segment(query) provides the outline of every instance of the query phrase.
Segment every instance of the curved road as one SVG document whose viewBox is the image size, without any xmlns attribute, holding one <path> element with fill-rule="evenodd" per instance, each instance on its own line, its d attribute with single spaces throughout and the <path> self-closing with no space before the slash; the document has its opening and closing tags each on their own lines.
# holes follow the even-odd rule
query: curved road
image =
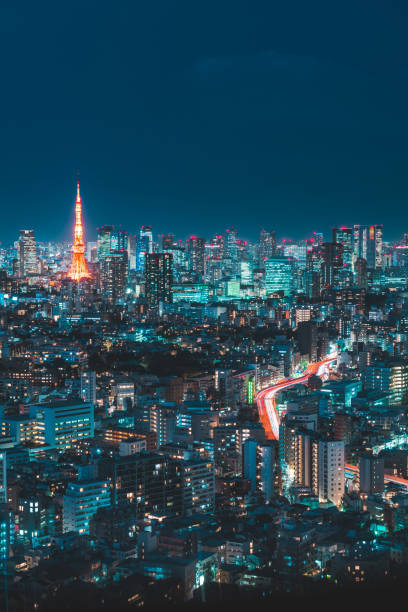
<svg viewBox="0 0 408 612">
<path fill-rule="evenodd" d="M 281 391 L 297 384 L 306 384 L 311 375 L 323 376 L 330 364 L 337 360 L 337 354 L 320 361 L 309 365 L 304 374 L 297 378 L 284 379 L 272 386 L 262 390 L 257 394 L 256 399 L 260 420 L 265 430 L 267 439 L 274 440 L 279 440 L 279 426 L 280 420 L 276 406 L 276 395 Z M 404 486 L 408 489 L 408 480 L 395 475 L 385 474 L 383 481 Z M 345 464 L 345 472 L 352 476 L 359 473 L 358 466 L 349 464 Z"/>
<path fill-rule="evenodd" d="M 323 376 L 327 370 L 329 365 L 337 360 L 337 355 L 332 355 L 321 361 L 309 365 L 301 377 L 284 379 L 272 386 L 262 390 L 257 394 L 256 399 L 260 421 L 264 428 L 267 439 L 274 440 L 279 440 L 279 425 L 280 421 L 276 405 L 276 394 L 289 387 L 299 384 L 306 384 L 311 375 Z"/>
</svg>

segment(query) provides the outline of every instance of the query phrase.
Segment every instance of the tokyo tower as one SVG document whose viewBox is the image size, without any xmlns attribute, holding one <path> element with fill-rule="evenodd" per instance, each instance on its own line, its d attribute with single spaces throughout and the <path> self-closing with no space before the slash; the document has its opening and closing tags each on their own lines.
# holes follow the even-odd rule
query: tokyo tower
<svg viewBox="0 0 408 612">
<path fill-rule="evenodd" d="M 75 208 L 75 218 L 74 241 L 72 251 L 72 262 L 68 274 L 69 278 L 78 282 L 85 278 L 90 278 L 90 274 L 88 270 L 85 258 L 85 246 L 83 233 L 82 216 L 82 202 L 80 194 L 80 186 L 78 180 L 77 185 L 77 194 Z"/>
</svg>

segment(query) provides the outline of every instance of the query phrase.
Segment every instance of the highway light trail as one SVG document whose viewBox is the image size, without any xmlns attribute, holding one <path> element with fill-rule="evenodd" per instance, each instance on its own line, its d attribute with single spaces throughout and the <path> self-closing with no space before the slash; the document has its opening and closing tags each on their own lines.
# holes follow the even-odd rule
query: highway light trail
<svg viewBox="0 0 408 612">
<path fill-rule="evenodd" d="M 322 377 L 328 372 L 329 365 L 337 360 L 337 355 L 333 355 L 321 361 L 309 365 L 304 374 L 298 377 L 284 379 L 273 385 L 262 390 L 257 394 L 256 399 L 260 421 L 264 428 L 267 439 L 274 440 L 279 440 L 279 428 L 280 420 L 276 405 L 276 395 L 281 391 L 292 386 L 299 384 L 306 384 L 311 375 L 316 375 Z"/>
</svg>

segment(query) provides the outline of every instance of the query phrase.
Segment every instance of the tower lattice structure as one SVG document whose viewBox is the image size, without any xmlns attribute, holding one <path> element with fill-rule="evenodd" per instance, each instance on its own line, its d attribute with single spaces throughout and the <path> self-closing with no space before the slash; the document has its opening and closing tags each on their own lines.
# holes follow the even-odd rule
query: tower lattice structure
<svg viewBox="0 0 408 612">
<path fill-rule="evenodd" d="M 85 247 L 83 231 L 82 216 L 82 202 L 80 194 L 80 186 L 78 180 L 77 185 L 77 194 L 75 208 L 75 217 L 74 240 L 72 251 L 72 262 L 68 274 L 69 278 L 78 282 L 84 278 L 90 278 L 91 276 L 88 270 L 85 255 Z"/>
</svg>

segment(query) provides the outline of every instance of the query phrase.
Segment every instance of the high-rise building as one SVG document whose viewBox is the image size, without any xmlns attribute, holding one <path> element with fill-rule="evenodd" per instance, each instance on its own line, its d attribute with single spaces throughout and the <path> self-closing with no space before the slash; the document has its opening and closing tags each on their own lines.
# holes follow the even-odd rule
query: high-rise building
<svg viewBox="0 0 408 612">
<path fill-rule="evenodd" d="M 75 217 L 74 240 L 72 251 L 72 262 L 68 274 L 69 278 L 78 282 L 85 278 L 89 278 L 90 276 L 85 257 L 85 247 L 82 217 L 82 201 L 80 193 L 80 186 L 78 180 L 77 185 L 77 194 L 75 208 Z"/>
<path fill-rule="evenodd" d="M 324 242 L 321 247 L 321 255 L 322 259 L 321 266 L 321 275 L 322 285 L 325 289 L 340 286 L 341 282 L 341 272 L 343 268 L 343 247 L 341 244 L 330 242 Z"/>
<path fill-rule="evenodd" d="M 294 284 L 294 276 L 293 261 L 291 257 L 275 256 L 265 260 L 265 288 L 266 296 L 274 294 L 278 292 L 283 292 L 285 296 L 292 295 Z"/>
<path fill-rule="evenodd" d="M 98 260 L 101 262 L 111 254 L 114 253 L 122 253 L 128 250 L 128 236 L 127 232 L 121 229 L 106 225 L 97 229 L 97 238 Z"/>
<path fill-rule="evenodd" d="M 17 246 L 17 262 L 18 276 L 21 278 L 32 275 L 37 275 L 39 272 L 39 261 L 37 255 L 37 248 L 33 230 L 20 230 L 20 235 Z"/>
<path fill-rule="evenodd" d="M 136 516 L 143 517 L 150 513 L 157 515 L 177 515 L 182 513 L 182 477 L 180 463 L 165 455 L 154 453 L 141 453 L 137 455 L 123 456 L 119 458 L 104 460 L 101 464 L 102 476 L 110 479 L 112 484 L 111 493 L 111 504 L 120 505 L 134 504 Z"/>
<path fill-rule="evenodd" d="M 80 480 L 68 484 L 63 500 L 63 533 L 76 532 L 80 534 L 89 534 L 89 527 L 90 521 L 94 514 L 101 508 L 110 506 L 110 486 L 108 480 Z"/>
<path fill-rule="evenodd" d="M 103 226 L 97 229 L 97 250 L 98 260 L 102 261 L 109 255 L 111 248 L 111 234 L 113 230 L 113 226 Z"/>
<path fill-rule="evenodd" d="M 366 453 L 359 456 L 359 491 L 368 495 L 373 495 L 379 493 L 383 493 L 384 489 L 384 458 L 376 455 Z"/>
<path fill-rule="evenodd" d="M 172 255 L 168 253 L 157 253 L 153 254 L 147 254 L 145 262 L 145 293 L 147 301 L 152 305 L 158 305 L 162 302 L 167 303 L 171 303 L 172 299 L 172 284 L 173 280 L 172 265 Z"/>
<path fill-rule="evenodd" d="M 127 251 L 111 251 L 102 261 L 102 266 L 101 277 L 103 293 L 109 301 L 115 304 L 118 300 L 124 297 L 126 289 L 128 276 L 128 256 Z"/>
<path fill-rule="evenodd" d="M 377 225 L 367 226 L 363 225 L 353 225 L 353 236 L 354 262 L 359 258 L 363 258 L 367 261 L 367 265 L 369 269 L 381 268 L 382 264 L 383 225 Z"/>
<path fill-rule="evenodd" d="M 192 235 L 187 242 L 187 246 L 190 260 L 190 268 L 197 278 L 199 280 L 204 276 L 205 272 L 205 239 L 200 237 L 194 236 Z"/>
<path fill-rule="evenodd" d="M 353 227 L 348 227 L 343 226 L 339 227 L 334 227 L 333 230 L 332 239 L 333 243 L 337 243 L 342 245 L 343 249 L 343 265 L 347 270 L 351 270 L 353 261 Z"/>
<path fill-rule="evenodd" d="M 276 235 L 275 231 L 267 231 L 262 229 L 260 233 L 259 248 L 259 263 L 260 267 L 263 267 L 266 260 L 272 257 L 276 254 Z"/>
<path fill-rule="evenodd" d="M 365 259 L 358 257 L 354 265 L 355 277 L 355 285 L 360 288 L 367 289 L 368 283 L 368 271 L 367 262 Z"/>
<path fill-rule="evenodd" d="M 135 270 L 136 268 L 137 252 L 137 244 L 136 235 L 132 234 L 129 234 L 128 239 L 128 252 L 129 266 L 129 270 Z"/>
<path fill-rule="evenodd" d="M 320 502 L 330 502 L 340 507 L 344 493 L 344 441 L 333 440 L 324 438 L 307 430 L 295 432 L 294 441 L 295 484 L 309 488 L 313 494 L 317 496 Z"/>
<path fill-rule="evenodd" d="M 85 402 L 89 402 L 95 405 L 96 399 L 96 373 L 93 371 L 85 370 L 81 372 L 81 377 L 80 381 L 81 385 L 81 399 Z"/>
<path fill-rule="evenodd" d="M 138 272 L 143 272 L 145 268 L 145 259 L 146 255 L 153 252 L 153 241 L 152 226 L 142 226 L 140 230 L 139 237 L 137 242 L 136 255 L 136 268 Z"/>
<path fill-rule="evenodd" d="M 321 249 L 317 247 L 314 247 L 306 253 L 306 277 L 305 281 L 306 289 L 306 295 L 310 298 L 319 298 L 321 290 L 321 265 L 322 261 L 321 254 Z"/>
</svg>

